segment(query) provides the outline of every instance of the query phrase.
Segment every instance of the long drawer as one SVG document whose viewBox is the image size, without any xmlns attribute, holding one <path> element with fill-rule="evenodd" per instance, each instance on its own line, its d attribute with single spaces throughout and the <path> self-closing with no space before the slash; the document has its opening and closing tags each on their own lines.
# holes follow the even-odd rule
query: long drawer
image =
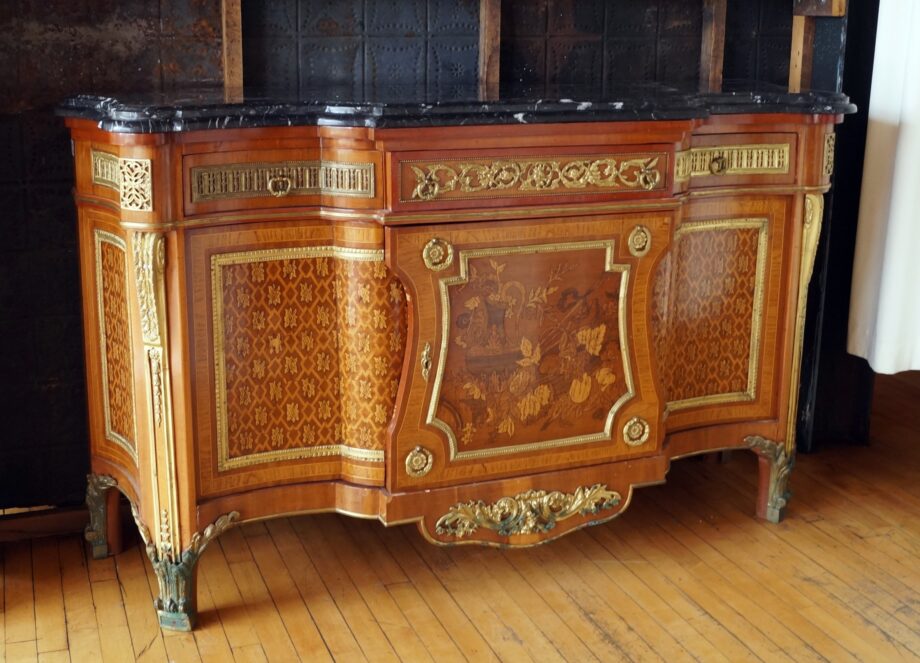
<svg viewBox="0 0 920 663">
<path fill-rule="evenodd" d="M 563 202 L 589 202 L 641 198 L 660 198 L 669 194 L 673 180 L 673 147 L 668 145 L 647 145 L 643 146 L 613 147 L 598 146 L 573 148 L 509 149 L 396 152 L 392 157 L 391 205 L 394 210 L 462 209 Z"/>
</svg>

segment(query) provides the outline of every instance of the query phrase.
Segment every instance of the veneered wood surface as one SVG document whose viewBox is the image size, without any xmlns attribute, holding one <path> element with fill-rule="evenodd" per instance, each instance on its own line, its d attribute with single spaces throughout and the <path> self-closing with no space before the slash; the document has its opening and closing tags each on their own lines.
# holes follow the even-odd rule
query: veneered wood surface
<svg viewBox="0 0 920 663">
<path fill-rule="evenodd" d="M 76 143 L 78 201 L 85 214 L 105 214 L 117 230 L 166 232 L 166 282 L 181 542 L 226 512 L 239 509 L 243 519 L 265 518 L 281 513 L 331 510 L 393 522 L 421 520 L 430 537 L 436 519 L 458 500 L 494 500 L 528 490 L 574 490 L 590 481 L 606 481 L 629 502 L 632 486 L 663 480 L 671 457 L 743 445 L 745 436 L 755 434 L 779 440 L 785 435 L 805 193 L 825 189 L 824 138 L 837 117 L 769 114 L 754 116 L 716 116 L 707 121 L 427 128 L 409 131 L 303 127 L 197 132 L 167 136 L 106 134 L 85 121 L 69 121 Z M 421 260 L 422 246 L 434 236 L 450 240 L 459 251 L 613 240 L 614 262 L 631 267 L 626 292 L 625 338 L 637 393 L 614 417 L 613 443 L 542 449 L 453 463 L 443 434 L 423 421 L 429 390 L 417 366 L 425 337 L 437 351 L 439 334 L 438 279 L 457 272 L 430 273 Z M 396 407 L 381 462 L 325 456 L 268 462 L 222 472 L 217 470 L 211 257 L 221 253 L 300 249 L 320 245 L 382 250 L 408 292 L 408 338 L 387 350 L 389 360 L 403 362 Z M 550 197 L 529 194 L 498 199 L 430 201 L 417 208 L 400 201 L 402 163 L 408 156 L 434 162 L 452 154 L 472 161 L 594 154 L 663 153 L 661 187 L 648 192 Z M 670 391 L 709 397 L 710 385 L 695 389 L 691 367 L 674 368 L 695 336 L 704 337 L 718 364 L 717 324 L 703 335 L 700 325 L 721 297 L 725 320 L 735 320 L 729 338 L 745 338 L 744 320 L 756 326 L 749 297 L 751 245 L 730 239 L 715 257 L 702 245 L 689 272 L 680 265 L 681 224 L 740 218 L 767 219 L 767 242 L 757 383 L 754 401 L 703 403 L 662 416 Z M 290 199 L 241 198 L 190 206 L 187 175 L 190 165 L 318 159 L 374 163 L 375 196 L 366 200 L 337 196 Z M 615 323 L 600 303 L 615 296 L 592 250 L 569 252 L 578 264 L 571 286 L 587 304 L 578 320 L 552 322 L 575 339 L 575 359 L 601 363 Z M 694 147 L 711 148 L 780 143 L 791 146 L 787 174 L 702 175 L 678 187 L 673 175 L 675 153 Z M 153 212 L 119 211 L 116 192 L 92 183 L 89 170 L 90 149 L 100 149 L 122 157 L 153 159 Z M 522 400 L 556 379 L 559 395 L 577 405 L 583 394 L 603 394 L 593 410 L 573 422 L 572 430 L 585 433 L 596 416 L 619 391 L 622 367 L 609 362 L 575 374 L 552 370 L 503 406 L 531 413 Z M 149 442 L 141 439 L 141 470 L 95 452 L 94 471 L 116 474 L 148 522 L 156 522 L 149 503 L 154 490 Z M 543 252 L 491 256 L 526 293 L 547 287 L 547 305 L 559 306 L 563 293 L 543 284 L 560 265 Z M 504 338 L 507 367 L 525 368 L 524 337 L 546 362 L 563 352 L 549 330 L 531 321 Z M 405 455 L 419 443 L 434 453 L 434 470 L 417 481 L 405 474 Z M 650 441 L 633 449 L 619 441 L 626 419 L 639 414 L 651 425 Z M 524 443 L 552 440 L 564 419 L 549 418 L 545 435 L 528 415 L 514 426 Z M 628 253 L 625 239 L 638 224 L 651 230 L 651 251 L 639 259 Z M 487 423 L 470 450 L 500 449 L 503 418 Z M 360 278 L 352 285 L 331 280 L 324 283 L 350 301 L 364 304 Z M 719 282 L 733 262 L 746 264 L 745 278 Z M 455 408 L 465 392 L 466 378 L 447 385 Z M 582 525 L 591 518 L 575 517 L 545 536 L 553 536 Z M 480 299 L 497 284 L 494 275 L 480 278 Z M 138 402 L 140 429 L 150 426 L 146 402 Z M 360 378 L 353 386 L 360 398 L 374 380 Z M 98 361 L 87 347 L 90 377 L 99 375 Z M 470 261 L 479 270 L 495 270 L 485 256 Z M 272 414 L 283 419 L 299 414 L 285 405 Z M 251 274 L 241 267 L 241 284 L 252 291 Z M 704 294 L 690 307 L 684 296 L 695 289 Z M 84 278 L 85 300 L 91 307 L 95 294 Z M 234 326 L 250 323 L 250 314 L 238 313 Z M 470 302 L 455 290 L 454 309 Z M 137 311 L 136 295 L 129 286 L 129 310 Z M 231 288 L 221 295 L 232 303 L 240 296 Z M 319 310 L 308 305 L 300 313 L 309 317 Z M 544 402 L 538 415 L 557 412 Z M 450 338 L 460 338 L 455 317 Z M 285 330 L 282 310 L 274 324 Z M 414 494 L 423 485 L 435 492 Z"/>
<path fill-rule="evenodd" d="M 390 490 L 434 485 L 617 458 L 629 458 L 653 452 L 660 437 L 660 409 L 650 365 L 647 292 L 655 260 L 667 249 L 672 221 L 670 214 L 646 214 L 484 226 L 479 224 L 401 228 L 387 231 L 388 261 L 412 293 L 410 340 L 388 466 Z M 420 480 L 412 480 L 400 466 L 406 454 L 419 443 L 434 454 L 435 471 Z M 433 237 L 453 246 L 453 265 L 439 273 L 428 269 L 422 259 L 423 248 Z M 649 442 L 633 448 L 625 446 L 621 432 L 626 420 L 641 415 L 652 427 Z M 640 224 L 648 229 L 651 246 L 646 256 L 636 259 L 628 249 L 629 234 Z M 425 344 L 430 345 L 433 368 L 426 382 L 419 365 Z M 434 417 L 442 418 L 455 437 L 453 444 L 430 424 Z M 636 396 L 609 415 L 631 384 Z M 431 412 L 432 389 L 440 375 L 441 397 Z M 602 438 L 583 444 L 564 441 L 587 435 Z M 507 453 L 521 445 L 543 446 L 527 453 Z M 451 311 L 447 314 L 441 294 L 445 287 Z M 447 330 L 441 325 L 446 314 L 451 322 Z"/>
</svg>

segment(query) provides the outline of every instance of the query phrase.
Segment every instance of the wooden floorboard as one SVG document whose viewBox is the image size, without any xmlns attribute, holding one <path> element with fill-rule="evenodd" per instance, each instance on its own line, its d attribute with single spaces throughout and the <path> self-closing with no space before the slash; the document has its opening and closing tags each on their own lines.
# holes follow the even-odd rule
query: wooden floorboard
<svg viewBox="0 0 920 663">
<path fill-rule="evenodd" d="M 920 447 L 920 372 L 878 378 L 869 447 L 840 447 L 798 459 L 791 481 L 793 495 L 785 521 L 774 526 L 753 519 L 757 461 L 752 454 L 734 451 L 722 465 L 688 460 L 675 463 L 666 485 L 640 489 L 623 517 L 535 549 L 440 548 L 427 544 L 412 527 L 383 528 L 377 523 L 330 515 L 284 518 L 230 530 L 205 552 L 199 567 L 200 625 L 193 634 L 160 631 L 152 604 L 157 580 L 140 545 L 108 560 L 92 560 L 78 535 L 0 543 L 0 661 L 221 661 L 539 661 L 661 660 L 666 661 L 920 661 Z"/>
</svg>

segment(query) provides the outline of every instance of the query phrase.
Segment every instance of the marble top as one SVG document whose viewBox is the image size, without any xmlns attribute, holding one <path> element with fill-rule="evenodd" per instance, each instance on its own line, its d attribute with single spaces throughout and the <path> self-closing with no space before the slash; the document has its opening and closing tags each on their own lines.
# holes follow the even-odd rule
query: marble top
<svg viewBox="0 0 920 663">
<path fill-rule="evenodd" d="M 302 91 L 296 95 L 260 90 L 226 92 L 221 88 L 185 90 L 156 94 L 108 96 L 80 95 L 67 99 L 56 109 L 60 116 L 90 119 L 109 132 L 149 133 L 278 126 L 345 126 L 373 128 L 646 120 L 679 120 L 703 118 L 716 114 L 783 113 L 814 114 L 845 114 L 857 111 L 846 95 L 834 92 L 810 91 L 792 94 L 780 87 L 728 82 L 721 93 L 697 93 L 655 84 L 629 86 L 603 91 L 575 86 L 546 88 L 504 86 L 498 99 L 481 100 L 476 88 L 456 88 L 436 96 L 421 94 L 417 89 L 395 86 L 359 93 L 351 89 L 331 87 Z"/>
</svg>

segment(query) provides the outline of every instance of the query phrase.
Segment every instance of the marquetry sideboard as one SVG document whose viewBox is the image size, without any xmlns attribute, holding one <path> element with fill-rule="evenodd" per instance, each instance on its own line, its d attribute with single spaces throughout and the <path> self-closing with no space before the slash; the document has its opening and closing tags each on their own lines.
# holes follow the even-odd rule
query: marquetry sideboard
<svg viewBox="0 0 920 663">
<path fill-rule="evenodd" d="M 833 164 L 834 124 L 851 109 L 845 97 L 807 95 L 679 97 L 655 109 L 623 102 L 412 105 L 185 104 L 135 107 L 109 99 L 75 98 L 62 108 L 74 140 L 92 461 L 87 496 L 93 554 L 104 557 L 120 544 L 114 505 L 119 491 L 128 498 L 160 584 L 157 606 L 162 626 L 187 630 L 194 622 L 196 562 L 205 545 L 233 524 L 284 514 L 333 511 L 392 524 L 414 523 L 432 543 L 528 546 L 616 517 L 629 504 L 634 488 L 663 481 L 674 458 L 732 448 L 748 448 L 760 455 L 757 515 L 776 522 L 784 509 L 793 457 L 800 345 L 808 284 Z"/>
</svg>

